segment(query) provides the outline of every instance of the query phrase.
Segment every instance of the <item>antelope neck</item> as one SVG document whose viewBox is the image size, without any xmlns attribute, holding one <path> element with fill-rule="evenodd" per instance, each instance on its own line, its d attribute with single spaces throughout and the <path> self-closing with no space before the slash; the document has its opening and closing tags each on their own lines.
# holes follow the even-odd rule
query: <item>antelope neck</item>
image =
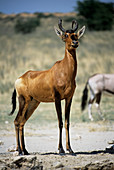
<svg viewBox="0 0 114 170">
<path fill-rule="evenodd" d="M 75 49 L 71 50 L 65 49 L 65 57 L 67 60 L 66 59 L 67 63 L 67 69 L 69 67 L 72 74 L 73 74 L 73 78 L 75 78 L 77 71 L 77 63 L 76 54 L 76 50 Z"/>
<path fill-rule="evenodd" d="M 71 60 L 72 60 L 76 63 L 77 62 L 76 55 L 76 50 L 74 49 L 71 50 L 65 49 L 65 57 Z"/>
</svg>

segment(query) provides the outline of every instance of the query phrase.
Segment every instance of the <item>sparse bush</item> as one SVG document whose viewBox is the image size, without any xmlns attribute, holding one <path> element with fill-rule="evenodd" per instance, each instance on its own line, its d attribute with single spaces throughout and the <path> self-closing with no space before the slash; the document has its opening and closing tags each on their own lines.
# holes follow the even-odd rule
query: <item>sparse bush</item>
<svg viewBox="0 0 114 170">
<path fill-rule="evenodd" d="M 33 32 L 36 28 L 36 27 L 40 25 L 40 20 L 37 18 L 27 18 L 26 20 L 20 19 L 17 20 L 15 27 L 15 30 L 18 34 L 20 32 L 24 34 Z"/>
<path fill-rule="evenodd" d="M 37 15 L 38 18 L 46 18 L 53 17 L 55 16 L 51 13 L 47 14 L 41 13 L 43 12 L 39 13 L 37 13 L 37 12 L 33 14 Z"/>
</svg>

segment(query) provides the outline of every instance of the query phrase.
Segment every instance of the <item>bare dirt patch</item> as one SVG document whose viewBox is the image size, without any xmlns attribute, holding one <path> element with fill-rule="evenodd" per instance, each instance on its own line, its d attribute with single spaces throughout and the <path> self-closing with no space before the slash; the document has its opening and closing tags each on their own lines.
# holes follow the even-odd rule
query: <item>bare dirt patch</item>
<svg viewBox="0 0 114 170">
<path fill-rule="evenodd" d="M 64 170 L 73 169 L 114 169 L 114 151 L 105 151 L 109 141 L 114 139 L 113 124 L 105 123 L 82 123 L 73 125 L 71 125 L 71 141 L 72 147 L 75 153 L 73 156 L 67 153 L 63 155 L 59 155 L 57 151 L 58 138 L 57 134 L 57 128 L 56 124 L 51 124 L 47 126 L 37 127 L 27 125 L 25 129 L 26 143 L 27 148 L 30 154 L 29 156 L 16 156 L 16 152 L 8 152 L 8 148 L 12 148 L 15 147 L 15 135 L 14 131 L 10 132 L 6 131 L 0 131 L 0 138 L 1 142 L 0 149 L 0 169 L 66 169 Z M 63 135 L 63 145 L 65 149 L 65 135 Z M 63 128 L 63 134 L 65 134 L 65 130 Z"/>
</svg>

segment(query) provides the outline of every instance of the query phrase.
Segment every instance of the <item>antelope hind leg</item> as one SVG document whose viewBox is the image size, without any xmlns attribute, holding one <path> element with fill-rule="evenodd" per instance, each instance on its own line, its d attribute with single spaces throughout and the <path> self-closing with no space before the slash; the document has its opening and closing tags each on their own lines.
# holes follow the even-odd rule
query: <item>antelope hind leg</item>
<svg viewBox="0 0 114 170">
<path fill-rule="evenodd" d="M 21 148 L 22 152 L 23 150 L 24 155 L 28 155 L 29 154 L 25 147 L 24 136 L 24 125 L 26 122 L 30 117 L 38 106 L 40 102 L 36 101 L 37 100 L 32 99 L 29 104 L 26 113 L 25 111 L 25 115 L 22 116 L 24 117 L 22 117 L 19 130 L 20 134 Z"/>
</svg>

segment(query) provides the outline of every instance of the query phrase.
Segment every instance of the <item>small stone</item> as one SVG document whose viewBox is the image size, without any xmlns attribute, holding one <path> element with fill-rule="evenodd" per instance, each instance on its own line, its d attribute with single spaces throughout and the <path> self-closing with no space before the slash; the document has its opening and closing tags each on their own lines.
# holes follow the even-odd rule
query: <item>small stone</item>
<svg viewBox="0 0 114 170">
<path fill-rule="evenodd" d="M 13 156 L 18 156 L 19 154 L 18 150 L 17 152 L 16 150 L 13 154 Z"/>
<path fill-rule="evenodd" d="M 8 124 L 10 122 L 6 121 L 5 120 L 5 124 Z"/>
<path fill-rule="evenodd" d="M 107 143 L 109 144 L 114 144 L 114 140 L 112 140 Z"/>
<path fill-rule="evenodd" d="M 114 153 L 114 145 L 110 145 L 106 147 L 106 151 L 113 151 Z"/>
<path fill-rule="evenodd" d="M 82 138 L 81 135 L 76 135 L 75 140 L 78 140 Z"/>
<path fill-rule="evenodd" d="M 27 162 L 31 163 L 37 159 L 37 157 L 32 155 L 28 155 L 26 156 Z"/>
<path fill-rule="evenodd" d="M 14 146 L 10 146 L 7 151 L 10 152 L 15 152 L 15 146 L 13 145 Z"/>
<path fill-rule="evenodd" d="M 62 163 L 60 162 L 55 162 L 53 165 L 54 168 L 59 168 L 64 167 Z"/>
<path fill-rule="evenodd" d="M 0 140 L 0 145 L 4 145 L 4 142 Z"/>
</svg>

